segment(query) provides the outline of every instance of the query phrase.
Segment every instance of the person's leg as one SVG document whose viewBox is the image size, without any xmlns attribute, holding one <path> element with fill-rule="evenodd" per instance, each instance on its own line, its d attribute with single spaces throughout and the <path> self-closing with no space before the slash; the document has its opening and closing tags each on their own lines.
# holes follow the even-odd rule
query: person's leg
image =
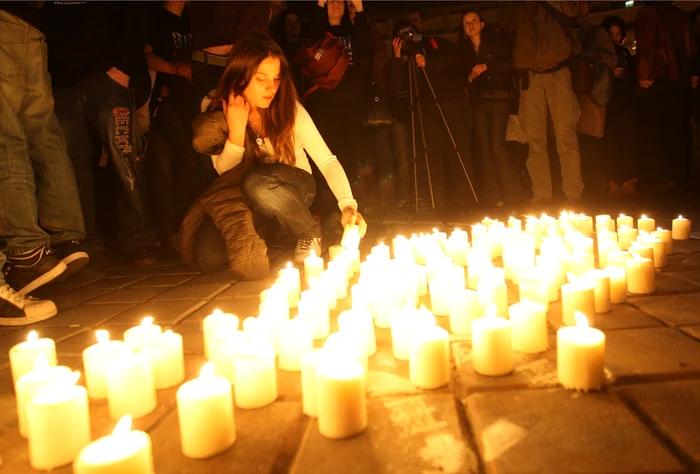
<svg viewBox="0 0 700 474">
<path fill-rule="evenodd" d="M 305 238 L 320 238 L 322 235 L 320 223 L 310 214 L 309 207 L 314 199 L 316 191 L 316 186 L 312 175 L 302 170 L 285 164 L 275 163 L 256 167 L 245 176 L 241 185 L 241 189 L 252 209 L 266 217 L 275 220 L 284 228 L 300 239 Z"/>
<path fill-rule="evenodd" d="M 668 93 L 665 81 L 657 80 L 653 85 L 646 89 L 642 90 L 639 96 L 639 120 L 640 160 L 644 164 L 640 178 L 645 188 L 650 189 L 665 186 L 671 179 L 668 173 L 668 168 L 664 165 L 665 149 L 666 145 L 663 141 L 662 131 L 664 127 L 664 105 L 665 97 Z"/>
<path fill-rule="evenodd" d="M 489 122 L 489 114 L 490 104 L 482 102 L 473 105 L 474 117 L 474 134 L 476 141 L 477 157 L 479 161 L 484 181 L 482 188 L 483 197 L 482 204 L 494 204 L 503 198 L 503 191 L 498 180 L 497 169 L 492 155 L 491 144 L 489 129 L 491 125 Z"/>
<path fill-rule="evenodd" d="M 538 199 L 551 199 L 552 193 L 551 175 L 547 147 L 547 133 L 548 125 L 547 121 L 548 111 L 544 85 L 545 75 L 530 73 L 529 85 L 527 90 L 521 92 L 521 113 L 524 118 L 522 122 L 528 140 L 529 150 L 527 162 L 527 167 L 532 183 L 533 198 Z"/>
<path fill-rule="evenodd" d="M 460 207 L 463 208 L 476 203 L 471 189 L 475 185 L 474 174 L 474 168 L 471 155 L 473 118 L 472 108 L 466 97 L 453 101 L 448 101 L 441 104 L 446 121 L 456 145 L 456 150 L 441 118 L 440 123 L 444 130 L 446 158 L 445 166 L 451 178 L 455 194 Z"/>
<path fill-rule="evenodd" d="M 174 206 L 173 165 L 174 158 L 165 136 L 166 130 L 163 126 L 158 115 L 152 119 L 150 129 L 145 135 L 148 143 L 148 147 L 145 158 L 145 167 L 148 183 L 150 201 L 155 221 L 164 237 L 169 238 L 177 233 L 177 229 Z"/>
<path fill-rule="evenodd" d="M 563 191 L 567 198 L 579 198 L 583 191 L 584 185 L 581 173 L 581 157 L 576 129 L 580 115 L 579 103 L 572 89 L 571 82 L 571 74 L 568 68 L 564 68 L 554 73 L 546 75 L 546 97 L 552 117 L 557 148 L 561 166 Z"/>
<path fill-rule="evenodd" d="M 425 180 L 426 198 L 428 205 L 432 205 L 430 193 L 430 189 L 432 189 L 435 211 L 442 213 L 446 212 L 447 204 L 446 194 L 445 149 L 444 147 L 445 139 L 450 140 L 446 136 L 446 132 L 438 111 L 433 105 L 428 107 L 422 107 L 422 124 L 425 129 L 425 136 L 427 152 L 427 162 L 424 154 L 418 155 L 418 163 L 419 175 L 422 175 L 424 169 L 426 178 Z M 417 125 L 415 133 L 420 134 L 420 130 Z M 420 144 L 420 135 L 416 138 Z"/>
<path fill-rule="evenodd" d="M 210 216 L 206 215 L 197 230 L 194 247 L 195 262 L 200 270 L 206 273 L 212 273 L 225 270 L 229 267 L 229 263 L 226 243 L 221 232 L 216 226 L 214 222 Z"/>
<path fill-rule="evenodd" d="M 413 184 L 411 181 L 412 171 L 412 162 L 411 135 L 410 124 L 394 121 L 390 128 L 394 161 L 394 165 L 396 176 L 396 189 L 397 197 L 400 203 L 410 204 L 412 194 Z"/>
<path fill-rule="evenodd" d="M 685 189 L 689 188 L 690 166 L 690 146 L 689 115 L 687 104 L 690 100 L 688 90 L 683 86 L 671 83 L 664 108 L 664 115 L 663 142 L 667 145 L 665 156 L 669 173 L 675 184 Z"/>
<path fill-rule="evenodd" d="M 509 106 L 507 102 L 495 102 L 490 106 L 489 119 L 490 147 L 494 161 L 494 165 L 497 171 L 501 188 L 504 192 L 504 197 L 512 199 L 521 199 L 524 193 L 520 179 L 516 171 L 515 165 L 506 146 L 506 134 L 509 117 Z"/>
</svg>

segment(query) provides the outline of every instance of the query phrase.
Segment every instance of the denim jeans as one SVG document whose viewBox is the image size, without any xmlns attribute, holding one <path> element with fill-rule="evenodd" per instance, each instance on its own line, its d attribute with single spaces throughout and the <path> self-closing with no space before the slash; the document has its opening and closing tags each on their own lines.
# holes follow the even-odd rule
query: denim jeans
<svg viewBox="0 0 700 474">
<path fill-rule="evenodd" d="M 390 129 L 394 159 L 394 165 L 396 173 L 396 189 L 397 199 L 409 201 L 412 199 L 413 191 L 413 185 L 411 178 L 413 173 L 412 166 L 412 142 L 411 127 L 410 123 L 406 123 L 395 120 Z"/>
<path fill-rule="evenodd" d="M 64 133 L 69 155 L 74 165 L 83 212 L 88 233 L 97 232 L 95 201 L 95 181 L 92 169 L 103 148 L 110 159 L 119 179 L 121 190 L 117 215 L 119 227 L 117 239 L 123 250 L 127 252 L 142 246 L 152 246 L 158 243 L 157 229 L 151 225 L 143 161 L 146 146 L 136 118 L 132 90 L 116 83 L 106 73 L 86 78 L 71 87 L 54 89 L 56 112 Z"/>
<path fill-rule="evenodd" d="M 244 177 L 241 187 L 243 193 L 252 209 L 267 218 L 276 220 L 283 229 L 287 230 L 298 238 L 322 238 L 321 224 L 312 215 L 309 208 L 315 197 L 316 185 L 314 178 L 310 173 L 295 167 L 279 163 L 258 165 Z"/>
<path fill-rule="evenodd" d="M 84 238 L 85 232 L 74 172 L 54 109 L 50 78 L 47 69 L 47 47 L 43 33 L 18 18 L 0 9 L 0 112 L 0 239 L 6 240 L 7 255 L 13 256 L 36 248 L 43 245 Z"/>
</svg>

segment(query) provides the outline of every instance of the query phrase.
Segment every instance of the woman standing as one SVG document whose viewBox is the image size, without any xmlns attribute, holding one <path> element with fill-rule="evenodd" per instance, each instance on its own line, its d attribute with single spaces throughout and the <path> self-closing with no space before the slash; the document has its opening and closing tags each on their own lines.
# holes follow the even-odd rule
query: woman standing
<svg viewBox="0 0 700 474">
<path fill-rule="evenodd" d="M 485 195 L 484 202 L 499 207 L 505 206 L 505 201 L 515 201 L 523 196 L 523 188 L 506 146 L 506 134 L 509 112 L 509 101 L 515 100 L 516 92 L 513 76 L 512 46 L 504 34 L 486 26 L 478 11 L 466 11 L 462 17 L 461 24 L 463 33 L 458 39 L 464 63 L 464 76 L 474 112 L 474 122 L 477 144 L 477 151 L 485 181 L 482 191 Z"/>
</svg>

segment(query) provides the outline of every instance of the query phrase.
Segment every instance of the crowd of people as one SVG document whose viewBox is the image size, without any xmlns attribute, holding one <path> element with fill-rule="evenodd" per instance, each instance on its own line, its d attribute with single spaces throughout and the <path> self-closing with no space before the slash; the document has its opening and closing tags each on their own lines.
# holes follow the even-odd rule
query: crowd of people
<svg viewBox="0 0 700 474">
<path fill-rule="evenodd" d="M 547 205 L 555 194 L 549 157 L 558 157 L 563 197 L 575 204 L 585 192 L 629 195 L 690 187 L 694 102 L 700 67 L 693 27 L 700 15 L 686 13 L 667 2 L 647 2 L 635 19 L 636 56 L 624 44 L 627 24 L 618 17 L 608 17 L 597 27 L 587 20 L 587 1 L 502 2 L 495 25 L 487 24 L 479 10 L 465 10 L 457 29 L 457 42 L 425 34 L 425 13 L 415 8 L 393 24 L 392 38 L 384 38 L 365 10 L 362 0 L 319 0 L 307 21 L 280 1 L 240 2 L 0 2 L 0 268 L 0 325 L 22 325 L 49 318 L 58 312 L 53 302 L 27 297 L 43 284 L 66 279 L 86 265 L 95 249 L 105 245 L 99 236 L 113 236 L 120 253 L 136 265 L 156 265 L 164 247 L 179 251 L 184 261 L 205 272 L 230 269 L 238 278 L 259 279 L 269 272 L 266 242 L 287 237 L 296 242 L 295 262 L 323 250 L 324 237 L 355 223 L 365 232 L 364 215 L 393 208 L 448 217 L 478 206 Z"/>
</svg>

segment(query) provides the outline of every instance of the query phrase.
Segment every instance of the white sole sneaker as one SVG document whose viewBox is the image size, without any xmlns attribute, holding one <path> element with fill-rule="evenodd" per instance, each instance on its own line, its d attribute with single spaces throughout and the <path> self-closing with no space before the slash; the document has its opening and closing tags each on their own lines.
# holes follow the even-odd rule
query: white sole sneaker
<svg viewBox="0 0 700 474">
<path fill-rule="evenodd" d="M 0 317 L 0 326 L 22 326 L 43 321 L 49 319 L 58 313 L 56 305 L 51 300 L 34 300 L 26 304 L 24 308 L 25 317 Z"/>
<path fill-rule="evenodd" d="M 52 281 L 62 274 L 66 271 L 67 267 L 63 262 L 59 262 L 56 266 L 49 271 L 45 273 L 38 278 L 34 280 L 17 292 L 20 295 L 25 296 L 33 291 L 38 288 Z"/>
</svg>

